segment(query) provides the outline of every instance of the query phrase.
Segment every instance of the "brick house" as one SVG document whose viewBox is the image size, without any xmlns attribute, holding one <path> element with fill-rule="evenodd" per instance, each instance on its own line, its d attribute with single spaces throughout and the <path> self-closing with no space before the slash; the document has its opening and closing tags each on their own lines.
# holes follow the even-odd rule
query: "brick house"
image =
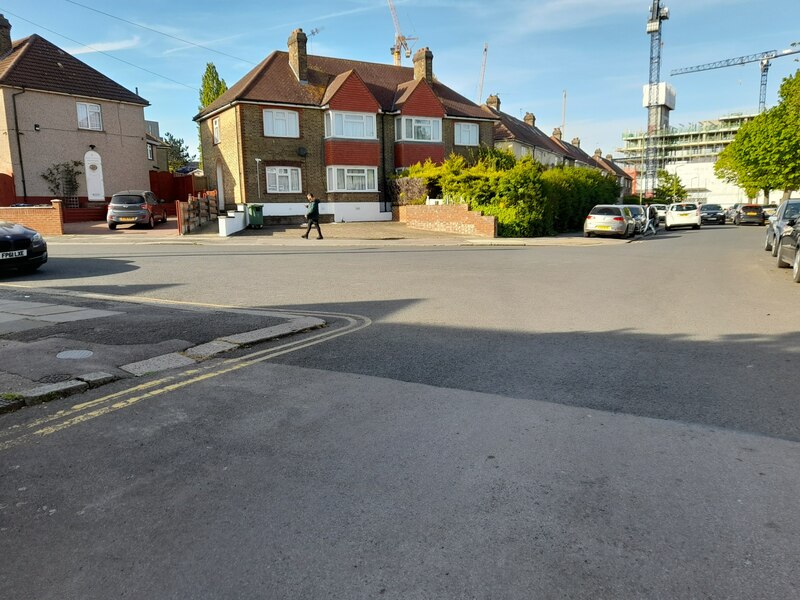
<svg viewBox="0 0 800 600">
<path fill-rule="evenodd" d="M 48 202 L 53 196 L 41 174 L 54 164 L 81 160 L 78 194 L 80 204 L 101 203 L 120 189 L 149 189 L 147 151 L 144 109 L 148 102 L 36 34 L 12 42 L 9 22 L 0 14 L 0 170 L 0 206 L 20 202 L 33 204 Z"/>
<path fill-rule="evenodd" d="M 307 36 L 298 28 L 288 39 L 288 52 L 276 51 L 195 117 L 200 126 L 204 170 L 210 187 L 218 189 L 220 205 L 263 202 L 265 217 L 287 217 L 303 215 L 306 189 L 322 199 L 321 211 L 339 221 L 392 220 L 391 206 L 386 191 L 386 177 L 397 170 L 429 158 L 440 163 L 452 152 L 466 155 L 482 145 L 491 146 L 494 117 L 434 78 L 432 52 L 425 47 L 415 54 L 413 68 L 310 55 L 306 53 Z"/>
<path fill-rule="evenodd" d="M 491 95 L 482 107 L 487 113 L 498 119 L 494 125 L 493 141 L 496 148 L 511 151 L 518 159 L 528 155 L 541 164 L 547 166 L 556 166 L 564 164 L 565 156 L 565 151 L 555 143 L 540 129 L 535 124 L 536 118 L 531 112 L 526 113 L 524 120 L 520 120 L 500 110 L 500 98 L 496 95 Z"/>
<path fill-rule="evenodd" d="M 610 176 L 615 178 L 620 188 L 620 202 L 625 196 L 633 195 L 633 179 L 629 173 L 614 161 L 610 154 L 603 157 L 601 149 L 597 148 L 592 158 L 596 163 L 603 167 Z"/>
</svg>

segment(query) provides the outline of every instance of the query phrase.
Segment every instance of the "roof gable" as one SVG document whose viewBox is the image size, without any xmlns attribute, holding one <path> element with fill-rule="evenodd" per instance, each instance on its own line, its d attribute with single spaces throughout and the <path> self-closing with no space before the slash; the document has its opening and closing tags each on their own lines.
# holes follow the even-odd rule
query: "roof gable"
<svg viewBox="0 0 800 600">
<path fill-rule="evenodd" d="M 332 110 L 346 110 L 362 112 L 377 113 L 381 108 L 378 102 L 366 86 L 356 71 L 350 70 L 336 77 L 328 87 L 322 101 L 322 105 L 329 105 Z"/>
<path fill-rule="evenodd" d="M 300 83 L 289 66 L 288 51 L 275 51 L 214 102 L 200 112 L 194 119 L 199 120 L 233 102 L 248 102 L 281 103 L 311 106 L 322 106 L 325 100 L 333 97 L 335 92 L 329 93 L 329 86 L 340 87 L 346 79 L 338 78 L 349 71 L 354 71 L 384 112 L 393 112 L 398 89 L 401 85 L 414 83 L 414 68 L 311 55 L 307 55 L 308 83 Z M 437 98 L 447 116 L 480 119 L 493 118 L 482 111 L 480 107 L 439 82 L 435 81 L 429 87 Z"/>
<path fill-rule="evenodd" d="M 34 35 L 15 41 L 10 52 L 0 59 L 0 85 L 10 86 L 71 95 L 144 105 L 149 105 L 147 101 L 38 35 Z"/>
<path fill-rule="evenodd" d="M 441 118 L 445 116 L 445 110 L 441 102 L 428 84 L 424 79 L 413 81 L 398 86 L 397 95 L 393 109 L 404 115 L 411 116 L 436 117 Z"/>
</svg>

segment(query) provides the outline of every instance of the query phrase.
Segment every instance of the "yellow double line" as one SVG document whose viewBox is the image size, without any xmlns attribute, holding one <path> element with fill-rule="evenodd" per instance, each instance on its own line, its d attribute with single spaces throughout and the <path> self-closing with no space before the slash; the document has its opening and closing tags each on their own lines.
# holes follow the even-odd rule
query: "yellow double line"
<svg viewBox="0 0 800 600">
<path fill-rule="evenodd" d="M 0 452 L 30 441 L 44 437 L 68 428 L 133 405 L 139 402 L 229 373 L 357 331 L 371 325 L 371 320 L 363 316 L 334 313 L 305 312 L 304 315 L 334 318 L 345 321 L 345 326 L 329 330 L 299 340 L 291 341 L 273 348 L 258 351 L 236 358 L 226 359 L 222 363 L 188 370 L 179 374 L 151 381 L 86 402 L 82 403 L 21 425 L 16 425 L 0 431 Z"/>
</svg>

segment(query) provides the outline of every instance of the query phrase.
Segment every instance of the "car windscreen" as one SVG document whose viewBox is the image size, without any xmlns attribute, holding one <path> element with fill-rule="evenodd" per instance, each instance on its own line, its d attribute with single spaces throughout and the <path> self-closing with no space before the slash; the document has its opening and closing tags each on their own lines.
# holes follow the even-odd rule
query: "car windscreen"
<svg viewBox="0 0 800 600">
<path fill-rule="evenodd" d="M 744 205 L 741 210 L 746 213 L 749 212 L 762 212 L 762 207 L 758 205 Z"/>
<path fill-rule="evenodd" d="M 721 206 L 717 204 L 708 204 L 703 206 L 702 206 L 701 210 L 706 212 L 715 211 L 719 211 L 721 210 Z"/>
<path fill-rule="evenodd" d="M 627 207 L 634 216 L 642 215 L 644 211 L 642 207 L 637 205 L 633 205 L 635 206 L 629 206 Z"/>
<path fill-rule="evenodd" d="M 591 210 L 590 214 L 593 215 L 618 216 L 621 214 L 619 208 L 607 206 L 596 206 Z"/>
<path fill-rule="evenodd" d="M 112 197 L 110 204 L 115 205 L 121 205 L 140 204 L 144 203 L 144 199 L 142 196 L 132 195 L 116 195 Z"/>
<path fill-rule="evenodd" d="M 671 210 L 676 211 L 689 211 L 696 210 L 697 206 L 694 204 L 676 204 L 670 206 Z"/>
</svg>

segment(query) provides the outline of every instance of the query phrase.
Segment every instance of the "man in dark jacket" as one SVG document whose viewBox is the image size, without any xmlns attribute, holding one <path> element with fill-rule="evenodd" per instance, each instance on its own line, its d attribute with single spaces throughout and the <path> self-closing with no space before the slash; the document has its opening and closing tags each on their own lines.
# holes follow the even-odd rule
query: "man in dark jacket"
<svg viewBox="0 0 800 600">
<path fill-rule="evenodd" d="M 315 226 L 318 234 L 317 239 L 323 239 L 323 238 L 319 224 L 319 200 L 315 198 L 313 194 L 307 191 L 306 196 L 308 201 L 306 214 L 308 224 L 307 231 L 300 237 L 307 238 L 313 225 Z"/>
</svg>

